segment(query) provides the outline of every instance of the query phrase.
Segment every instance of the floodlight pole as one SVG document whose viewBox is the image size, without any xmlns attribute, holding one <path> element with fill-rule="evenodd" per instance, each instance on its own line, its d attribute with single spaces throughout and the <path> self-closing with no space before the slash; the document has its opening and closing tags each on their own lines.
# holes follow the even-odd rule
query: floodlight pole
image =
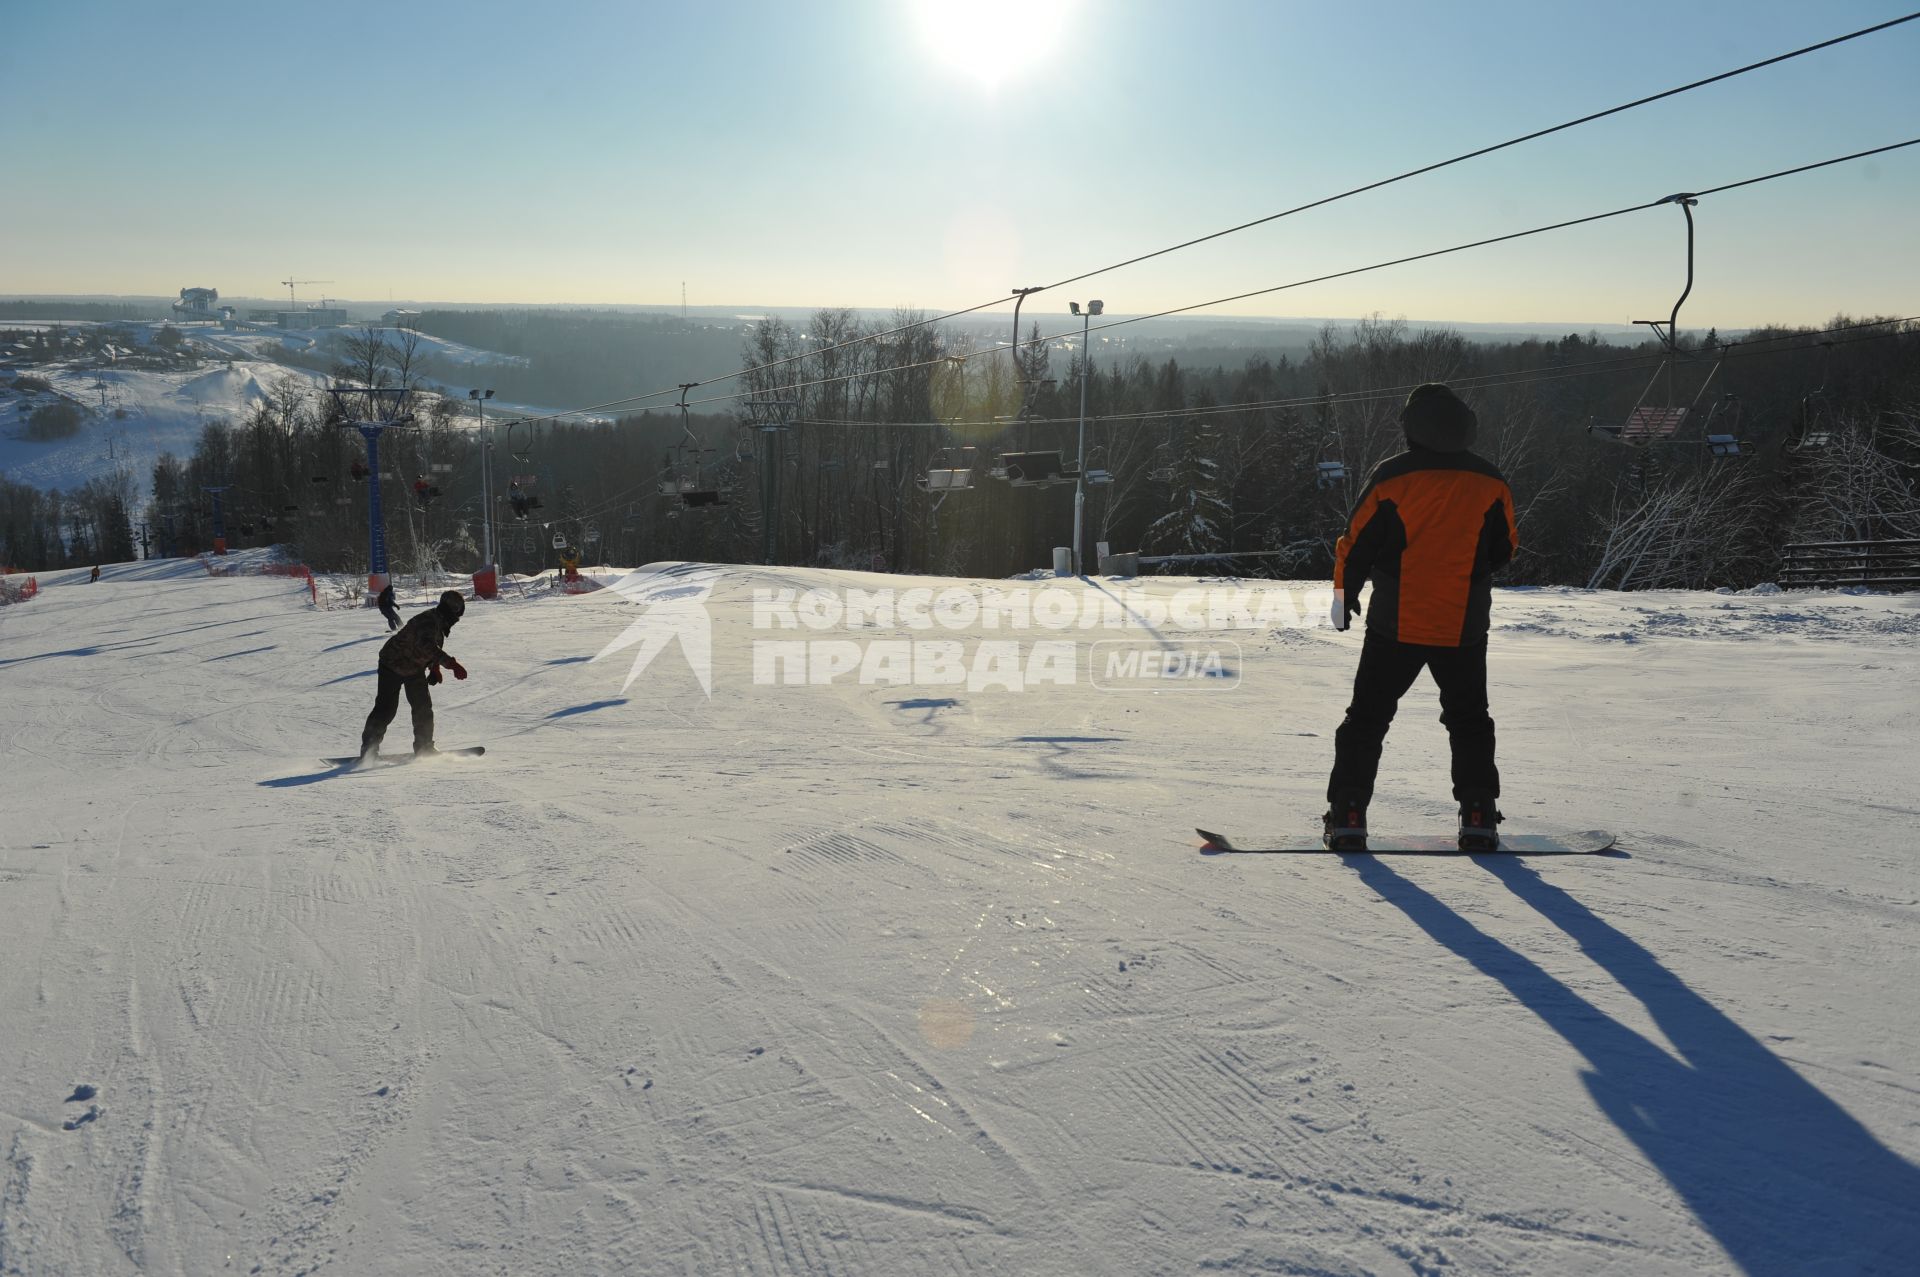
<svg viewBox="0 0 1920 1277">
<path fill-rule="evenodd" d="M 203 490 L 211 495 L 213 506 L 214 555 L 223 556 L 227 553 L 223 513 L 223 495 L 231 485 L 203 486 Z"/>
<path fill-rule="evenodd" d="M 1103 302 L 1099 300 L 1089 301 L 1084 313 L 1078 303 L 1070 303 L 1072 311 L 1083 316 L 1083 337 L 1080 362 L 1080 392 L 1077 472 L 1075 486 L 1072 553 L 1071 558 L 1073 572 L 1077 577 L 1086 575 L 1082 559 L 1085 496 L 1087 395 L 1090 366 L 1090 318 L 1103 312 Z"/>
<path fill-rule="evenodd" d="M 491 471 L 492 440 L 488 434 L 483 404 L 496 393 L 491 389 L 469 389 L 469 398 L 475 402 L 479 425 L 476 436 L 480 451 L 480 473 L 482 489 L 481 515 L 483 543 L 482 573 L 494 566 L 493 541 L 491 523 L 491 508 L 493 485 Z"/>
</svg>

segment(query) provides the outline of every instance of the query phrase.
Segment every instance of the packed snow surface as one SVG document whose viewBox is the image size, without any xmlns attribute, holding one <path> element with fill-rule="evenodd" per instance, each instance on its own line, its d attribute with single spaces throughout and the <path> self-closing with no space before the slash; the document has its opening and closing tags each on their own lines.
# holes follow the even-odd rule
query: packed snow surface
<svg viewBox="0 0 1920 1277">
<path fill-rule="evenodd" d="M 1616 830 L 1620 855 L 1527 859 L 1202 855 L 1192 827 L 1311 833 L 1361 636 L 1277 624 L 1181 632 L 1231 651 L 1218 677 L 1177 690 L 755 683 L 754 641 L 926 639 L 894 616 L 818 633 L 756 625 L 755 589 L 1023 588 L 783 569 L 655 570 L 649 587 L 472 604 L 449 645 L 472 675 L 435 689 L 441 745 L 486 744 L 487 757 L 343 774 L 319 760 L 355 750 L 384 626 L 369 608 L 309 606 L 304 582 L 148 564 L 42 576 L 39 598 L 0 610 L 0 1274 L 1160 1273 L 1769 1275 L 1911 1273 L 1920 1247 L 1920 801 L 1912 784 L 1920 598 L 1499 591 L 1491 663 L 1510 831 Z M 1423 678 L 1389 738 L 1375 831 L 1449 828 L 1444 736 Z M 674 632 L 628 687 L 632 654 Z M 635 620 L 640 644 L 592 659 Z M 404 704 L 386 748 L 410 743 Z M 706 636 L 711 696 L 694 673 Z"/>
</svg>

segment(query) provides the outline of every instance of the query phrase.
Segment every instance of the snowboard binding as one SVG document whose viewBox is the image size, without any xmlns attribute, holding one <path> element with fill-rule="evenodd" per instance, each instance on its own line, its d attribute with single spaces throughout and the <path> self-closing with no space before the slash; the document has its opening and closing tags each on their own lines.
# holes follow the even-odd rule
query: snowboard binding
<svg viewBox="0 0 1920 1277">
<path fill-rule="evenodd" d="M 1367 849 L 1366 802 L 1356 794 L 1343 794 L 1334 800 L 1323 817 L 1323 845 L 1330 851 L 1338 853 L 1364 853 Z"/>
<path fill-rule="evenodd" d="M 1496 808 L 1492 795 L 1469 795 L 1460 801 L 1458 844 L 1461 851 L 1469 853 L 1489 853 L 1499 850 L 1500 844 L 1497 825 L 1505 818 Z"/>
</svg>

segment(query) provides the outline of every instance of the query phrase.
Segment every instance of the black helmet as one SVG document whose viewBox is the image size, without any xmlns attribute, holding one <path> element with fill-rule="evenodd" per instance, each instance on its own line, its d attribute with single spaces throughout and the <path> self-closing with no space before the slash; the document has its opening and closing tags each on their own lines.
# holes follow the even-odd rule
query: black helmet
<svg viewBox="0 0 1920 1277">
<path fill-rule="evenodd" d="M 1426 383 L 1417 387 L 1409 394 L 1399 418 L 1409 445 L 1448 453 L 1465 451 L 1473 445 L 1477 431 L 1477 415 L 1443 383 Z"/>
<path fill-rule="evenodd" d="M 465 609 L 465 599 L 457 590 L 447 590 L 441 595 L 438 604 L 438 609 L 450 624 L 462 617 Z"/>
</svg>

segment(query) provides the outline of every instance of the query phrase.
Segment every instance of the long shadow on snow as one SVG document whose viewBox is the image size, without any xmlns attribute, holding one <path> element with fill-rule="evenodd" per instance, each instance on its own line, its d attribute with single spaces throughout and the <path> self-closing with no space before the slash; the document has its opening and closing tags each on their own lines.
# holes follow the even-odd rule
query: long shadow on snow
<svg viewBox="0 0 1920 1277">
<path fill-rule="evenodd" d="M 331 767 L 323 771 L 315 773 L 256 781 L 258 787 L 282 788 L 304 786 L 338 777 L 357 774 L 350 768 L 338 767 Z"/>
<path fill-rule="evenodd" d="M 1580 945 L 1580 949 L 1641 1002 L 1686 1062 L 1607 1016 L 1517 951 L 1482 931 L 1373 856 L 1346 856 L 1361 878 L 1434 939 L 1498 982 L 1585 1057 L 1591 1067 L 1582 1077 L 1597 1106 L 1641 1149 L 1743 1271 L 1756 1277 L 1795 1277 L 1810 1272 L 1905 1272 L 1920 1244 L 1920 1170 L 1882 1145 L 1859 1122 L 1661 964 L 1651 953 L 1516 858 L 1487 858 L 1476 861 Z"/>
<path fill-rule="evenodd" d="M 608 708 L 622 706 L 629 703 L 627 698 L 622 697 L 579 704 L 554 711 L 546 716 L 549 720 L 560 719 L 589 713 Z"/>
<path fill-rule="evenodd" d="M 277 645 L 270 645 L 251 649 L 247 649 L 207 658 L 201 663 L 208 663 L 230 659 L 242 656 L 256 654 L 277 650 Z"/>
<path fill-rule="evenodd" d="M 155 646 L 160 639 L 203 630 L 273 618 L 262 616 L 229 621 L 210 622 L 155 634 L 139 639 L 31 654 L 27 656 L 0 658 L 0 667 L 55 657 L 85 657 Z"/>
</svg>

